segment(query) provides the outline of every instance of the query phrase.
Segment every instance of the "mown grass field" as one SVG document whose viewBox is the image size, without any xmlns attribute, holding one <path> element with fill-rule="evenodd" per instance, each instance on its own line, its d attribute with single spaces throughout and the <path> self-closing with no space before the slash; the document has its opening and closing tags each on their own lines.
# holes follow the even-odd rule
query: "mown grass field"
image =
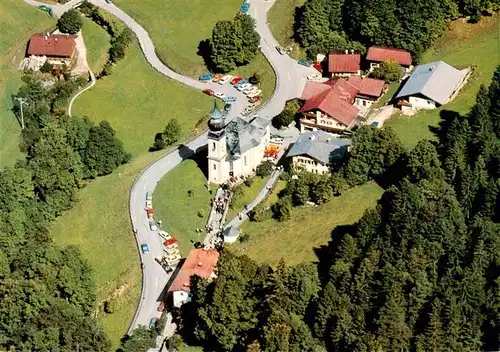
<svg viewBox="0 0 500 352">
<path fill-rule="evenodd" d="M 85 18 L 82 31 L 87 52 L 87 59 L 91 70 L 96 74 L 100 72 L 107 61 L 109 56 L 108 51 L 110 47 L 110 35 L 101 27 L 88 18 Z"/>
<path fill-rule="evenodd" d="M 145 60 L 136 41 L 129 49 L 125 58 L 114 67 L 112 75 L 99 80 L 95 86 L 83 94 L 74 102 L 73 115 L 87 116 L 94 121 L 108 120 L 116 131 L 118 136 L 123 142 L 126 150 L 136 156 L 147 152 L 154 140 L 155 134 L 164 130 L 166 125 L 171 118 L 176 118 L 181 124 L 183 138 L 199 132 L 206 128 L 206 124 L 213 100 L 200 92 L 168 78 L 154 70 Z"/>
<path fill-rule="evenodd" d="M 295 58 L 305 58 L 305 53 L 296 42 L 293 37 L 293 30 L 297 8 L 303 5 L 307 0 L 276 0 L 273 6 L 268 13 L 268 20 L 270 29 L 275 39 L 284 47 L 292 46 L 293 50 L 290 55 Z"/>
<path fill-rule="evenodd" d="M 22 73 L 17 69 L 18 65 L 25 55 L 26 46 L 31 35 L 49 29 L 54 28 L 56 22 L 49 16 L 43 12 L 18 0 L 1 0 L 0 6 L 0 97 L 0 166 L 12 165 L 18 159 L 23 157 L 18 146 L 20 130 L 20 126 L 15 116 L 11 111 L 12 105 L 11 95 L 17 92 L 22 83 L 21 81 Z"/>
<path fill-rule="evenodd" d="M 186 160 L 177 166 L 160 181 L 153 195 L 153 206 L 155 214 L 155 219 L 161 219 L 163 229 L 171 234 L 179 240 L 182 254 L 185 257 L 193 247 L 192 241 L 202 241 L 205 234 L 205 227 L 210 210 L 210 201 L 212 196 L 206 187 L 207 183 L 207 179 L 195 160 Z M 206 158 L 200 158 L 199 163 L 206 163 Z M 200 228 L 204 231 L 200 235 L 195 230 Z M 191 197 L 188 193 L 189 189 L 193 191 Z M 217 187 L 212 186 L 214 193 Z"/>
<path fill-rule="evenodd" d="M 318 207 L 309 206 L 294 208 L 289 221 L 279 222 L 273 219 L 258 223 L 254 222 L 245 222 L 242 227 L 242 232 L 250 237 L 247 242 L 234 244 L 229 247 L 239 254 L 245 254 L 259 262 L 275 265 L 283 258 L 286 264 L 293 265 L 303 262 L 317 260 L 314 249 L 327 243 L 331 238 L 332 231 L 336 226 L 353 224 L 361 217 L 366 210 L 374 206 L 384 191 L 374 182 L 370 182 L 364 185 L 346 191 L 342 196 L 335 198 L 331 201 Z"/>
<path fill-rule="evenodd" d="M 420 139 L 435 139 L 434 133 L 430 130 L 430 126 L 437 126 L 441 120 L 441 113 L 446 110 L 454 111 L 464 114 L 468 112 L 475 102 L 475 97 L 481 84 L 489 85 L 495 68 L 500 62 L 499 22 L 500 16 L 498 15 L 491 17 L 483 17 L 478 24 L 470 24 L 461 19 L 451 23 L 450 27 L 431 49 L 426 52 L 421 61 L 423 63 L 441 60 L 459 69 L 474 65 L 475 71 L 468 83 L 453 101 L 438 109 L 426 111 L 421 111 L 411 117 L 403 116 L 395 116 L 385 123 L 394 129 L 406 147 L 411 149 Z"/>
<path fill-rule="evenodd" d="M 181 0 L 157 1 L 115 0 L 116 4 L 125 11 L 146 29 L 152 38 L 158 55 L 163 62 L 174 70 L 185 75 L 197 76 L 207 71 L 202 56 L 198 55 L 198 47 L 201 41 L 211 38 L 212 29 L 217 21 L 224 20 L 232 20 L 239 10 L 243 0 L 213 0 L 209 2 L 202 0 L 185 1 Z M 264 100 L 271 96 L 274 90 L 275 78 L 273 70 L 263 55 L 259 53 L 255 60 L 248 65 L 237 68 L 230 74 L 248 77 L 257 72 L 262 76 L 261 85 Z"/>
</svg>

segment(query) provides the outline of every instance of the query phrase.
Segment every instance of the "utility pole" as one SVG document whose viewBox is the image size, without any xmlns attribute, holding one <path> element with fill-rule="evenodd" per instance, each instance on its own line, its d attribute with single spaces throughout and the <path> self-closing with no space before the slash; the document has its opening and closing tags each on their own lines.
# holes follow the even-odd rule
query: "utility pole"
<svg viewBox="0 0 500 352">
<path fill-rule="evenodd" d="M 16 97 L 15 100 L 17 100 L 19 102 L 21 113 L 21 126 L 23 130 L 25 128 L 24 121 L 23 108 L 23 104 L 27 104 L 27 99 L 25 98 Z"/>
</svg>

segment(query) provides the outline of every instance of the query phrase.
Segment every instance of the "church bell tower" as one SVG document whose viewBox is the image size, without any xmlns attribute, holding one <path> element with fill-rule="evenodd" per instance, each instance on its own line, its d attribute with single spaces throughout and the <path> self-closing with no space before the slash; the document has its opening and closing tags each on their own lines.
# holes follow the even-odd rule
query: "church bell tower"
<svg viewBox="0 0 500 352">
<path fill-rule="evenodd" d="M 212 183 L 219 184 L 224 183 L 229 176 L 226 163 L 227 150 L 225 130 L 225 117 L 224 115 L 217 106 L 216 101 L 214 101 L 214 106 L 210 114 L 210 119 L 208 123 L 209 128 L 208 139 L 208 181 Z"/>
</svg>

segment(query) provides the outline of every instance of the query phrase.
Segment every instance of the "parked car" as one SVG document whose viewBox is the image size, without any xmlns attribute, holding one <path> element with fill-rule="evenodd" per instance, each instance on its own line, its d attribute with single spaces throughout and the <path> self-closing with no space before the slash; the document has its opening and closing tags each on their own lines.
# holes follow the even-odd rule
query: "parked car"
<svg viewBox="0 0 500 352">
<path fill-rule="evenodd" d="M 143 254 L 145 254 L 149 253 L 149 248 L 147 244 L 145 243 L 143 244 L 141 244 L 141 250 Z"/>
<path fill-rule="evenodd" d="M 202 81 L 208 81 L 212 79 L 214 77 L 213 74 L 209 73 L 205 73 L 207 74 L 203 74 L 199 76 L 199 80 Z"/>
<path fill-rule="evenodd" d="M 245 14 L 249 11 L 250 3 L 246 2 L 241 6 L 240 10 L 242 14 L 243 13 Z"/>
<path fill-rule="evenodd" d="M 213 96 L 218 98 L 223 99 L 225 98 L 225 94 L 221 92 L 215 92 Z"/>
<path fill-rule="evenodd" d="M 168 232 L 161 230 L 160 230 L 158 234 L 164 239 L 167 240 L 171 239 L 172 237 Z"/>
<path fill-rule="evenodd" d="M 220 79 L 218 83 L 222 85 L 223 85 L 231 81 L 232 77 L 231 75 L 226 75 L 224 76 Z"/>
<path fill-rule="evenodd" d="M 286 53 L 284 48 L 279 45 L 278 45 L 275 47 L 278 52 L 282 55 L 284 55 Z"/>
<path fill-rule="evenodd" d="M 225 103 L 224 110 L 228 112 L 231 111 L 232 105 L 231 103 L 227 103 L 226 105 Z"/>
<path fill-rule="evenodd" d="M 300 60 L 299 59 L 298 64 L 306 67 L 310 67 L 311 65 L 311 63 L 309 61 L 305 60 Z"/>
<path fill-rule="evenodd" d="M 312 81 L 314 81 L 322 78 L 322 75 L 319 73 L 314 73 L 316 74 L 312 74 L 308 76 L 307 75 L 307 80 Z"/>
<path fill-rule="evenodd" d="M 233 78 L 230 83 L 232 85 L 234 85 L 238 83 L 242 80 L 243 80 L 243 78 L 239 76 L 237 76 Z"/>
<path fill-rule="evenodd" d="M 375 121 L 371 123 L 372 126 L 377 127 L 379 126 L 379 122 Z"/>
<path fill-rule="evenodd" d="M 156 317 L 152 317 L 154 318 L 151 318 L 149 325 L 149 328 L 152 329 L 154 328 L 158 319 Z"/>
<path fill-rule="evenodd" d="M 154 221 L 150 221 L 149 224 L 150 229 L 151 231 L 155 231 L 158 230 L 156 223 Z"/>
<path fill-rule="evenodd" d="M 227 97 L 223 98 L 223 101 L 226 103 L 234 102 L 238 99 L 236 97 L 232 96 L 225 96 Z"/>
<path fill-rule="evenodd" d="M 213 91 L 215 90 L 209 89 L 204 89 L 202 92 L 207 95 L 209 96 L 213 96 L 215 92 Z"/>
<path fill-rule="evenodd" d="M 244 79 L 242 79 L 242 80 L 238 82 L 235 86 L 237 88 L 242 85 L 249 83 L 248 80 Z"/>
<path fill-rule="evenodd" d="M 254 103 L 262 99 L 260 95 L 256 96 L 254 96 L 249 98 L 250 103 Z"/>
<path fill-rule="evenodd" d="M 146 208 L 152 208 L 152 194 L 151 192 L 147 192 L 146 195 Z"/>
<path fill-rule="evenodd" d="M 247 88 L 242 91 L 244 95 L 245 94 L 246 95 L 258 89 L 258 87 L 251 85 L 251 86 Z"/>
<path fill-rule="evenodd" d="M 112 0 L 105 0 L 105 2 L 109 4 L 112 3 Z"/>
<path fill-rule="evenodd" d="M 272 136 L 271 135 L 270 141 L 271 143 L 280 145 L 283 144 L 284 140 L 282 137 L 278 136 L 274 136 L 276 135 Z"/>
<path fill-rule="evenodd" d="M 146 211 L 148 218 L 148 219 L 153 220 L 154 216 L 153 209 L 149 207 L 145 209 L 147 210 Z"/>
<path fill-rule="evenodd" d="M 255 96 L 259 96 L 262 92 L 260 89 L 256 89 L 258 90 L 253 91 L 249 94 L 246 95 L 248 96 L 246 97 L 251 98 Z"/>
<path fill-rule="evenodd" d="M 253 86 L 249 83 L 247 83 L 237 86 L 237 88 L 239 91 L 243 91 L 248 88 L 249 88 Z"/>
<path fill-rule="evenodd" d="M 221 80 L 224 76 L 223 74 L 216 74 L 213 78 L 212 80 L 213 82 L 217 82 Z"/>
</svg>

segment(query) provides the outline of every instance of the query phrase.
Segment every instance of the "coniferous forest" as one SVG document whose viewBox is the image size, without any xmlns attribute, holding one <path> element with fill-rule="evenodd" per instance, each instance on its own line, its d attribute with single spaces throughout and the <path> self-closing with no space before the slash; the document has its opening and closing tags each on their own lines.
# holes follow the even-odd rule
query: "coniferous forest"
<svg viewBox="0 0 500 352">
<path fill-rule="evenodd" d="M 259 264 L 244 256 L 239 257 L 224 249 L 218 267 L 218 278 L 210 283 L 195 278 L 192 283 L 193 301 L 183 307 L 183 337 L 185 341 L 203 346 L 208 350 L 287 351 L 461 351 L 500 350 L 500 142 L 500 68 L 498 68 L 489 88 L 481 87 L 474 106 L 466 116 L 443 110 L 443 122 L 436 131 L 437 141 L 422 141 L 408 153 L 403 152 L 393 166 L 377 177 L 391 181 L 375 209 L 367 211 L 356 225 L 333 229 L 331 243 L 317 250 L 318 262 L 289 267 L 282 262 L 275 268 Z"/>
</svg>

